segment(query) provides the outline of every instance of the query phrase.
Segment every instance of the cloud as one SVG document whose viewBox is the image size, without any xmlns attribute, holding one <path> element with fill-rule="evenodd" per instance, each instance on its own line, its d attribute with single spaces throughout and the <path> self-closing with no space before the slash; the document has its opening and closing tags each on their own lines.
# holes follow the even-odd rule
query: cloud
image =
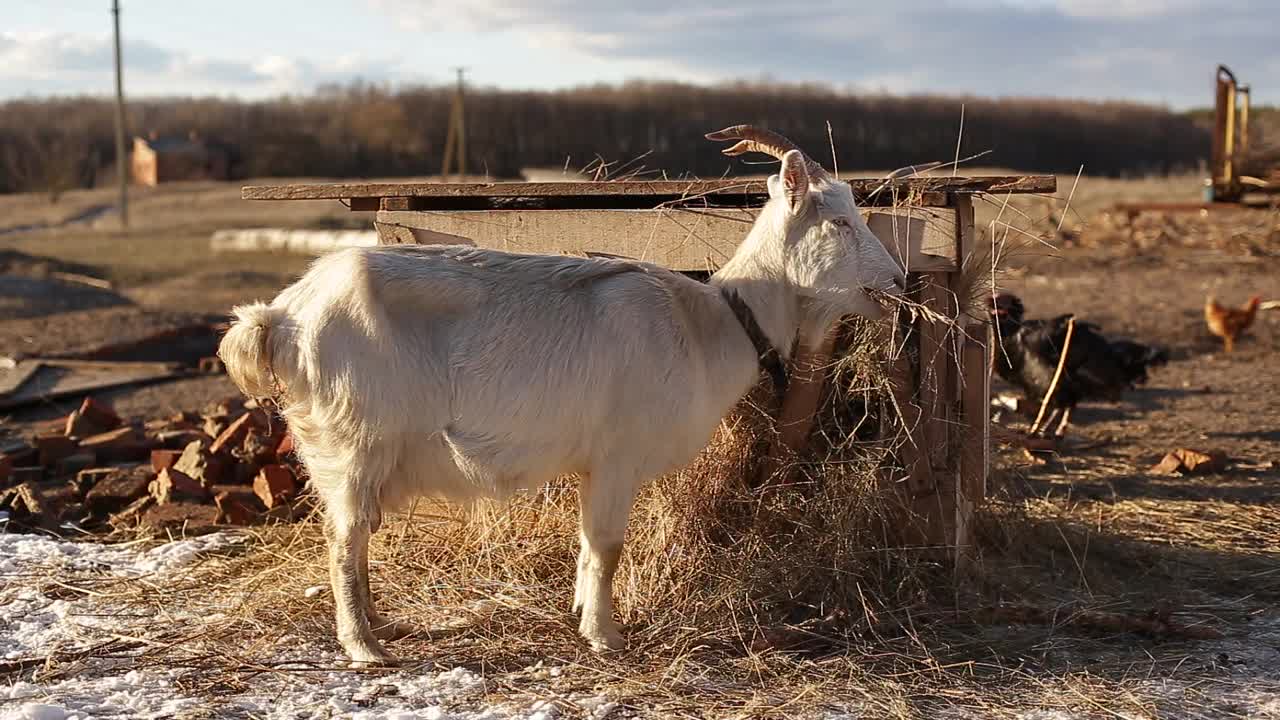
<svg viewBox="0 0 1280 720">
<path fill-rule="evenodd" d="M 341 56 L 326 65 L 275 54 L 247 60 L 216 58 L 170 49 L 142 40 L 128 39 L 123 49 L 126 83 L 131 94 L 229 94 L 260 96 L 309 92 L 320 84 L 349 81 L 356 78 L 387 80 L 399 76 L 391 64 L 354 55 Z M 68 33 L 0 33 L 0 96 L 11 88 L 24 88 L 27 94 L 110 92 L 113 86 L 114 49 L 109 35 Z"/>
<path fill-rule="evenodd" d="M 1209 4 L 1188 0 L 911 0 L 894 3 L 854 3 L 835 0 L 746 0 L 709 6 L 671 0 L 635 4 L 632 0 L 471 0 L 463 5 L 441 0 L 369 0 L 375 6 L 415 32 L 504 32 L 520 38 L 531 48 L 554 46 L 605 62 L 663 62 L 679 77 L 684 74 L 726 80 L 767 74 L 778 79 L 859 88 L 882 86 L 889 91 L 1123 98 L 1185 105 L 1206 103 L 1213 70 L 1218 62 L 1265 68 L 1280 55 L 1272 30 L 1280 24 L 1280 4 L 1243 0 Z"/>
</svg>

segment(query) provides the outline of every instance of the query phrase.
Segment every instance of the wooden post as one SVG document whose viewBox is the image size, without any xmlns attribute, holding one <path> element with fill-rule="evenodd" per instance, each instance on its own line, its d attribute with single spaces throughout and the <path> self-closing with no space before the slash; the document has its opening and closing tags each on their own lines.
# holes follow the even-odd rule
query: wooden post
<svg viewBox="0 0 1280 720">
<path fill-rule="evenodd" d="M 958 393 L 959 407 L 958 429 L 959 437 L 955 489 L 956 495 L 955 544 L 957 565 L 962 566 L 970 556 L 973 540 L 973 514 L 985 497 L 990 461 L 990 383 L 992 367 L 989 352 L 992 334 L 989 322 L 957 318 L 958 323 L 964 332 L 957 340 L 960 368 Z M 976 245 L 974 210 L 971 198 L 960 194 L 955 201 L 957 213 L 957 245 L 962 259 L 961 270 L 952 274 L 952 288 L 962 289 L 963 258 L 973 253 Z M 962 305 L 974 298 L 959 298 Z"/>
<path fill-rule="evenodd" d="M 951 474 L 950 439 L 951 410 L 954 384 L 952 366 L 957 361 L 949 341 L 950 325 L 921 317 L 916 324 L 920 344 L 919 367 L 916 386 L 921 410 L 920 438 L 922 457 L 920 461 L 929 471 L 913 488 L 912 510 L 924 524 L 926 542 L 932 545 L 950 547 L 954 544 L 955 510 L 954 479 Z M 929 307 L 948 318 L 953 317 L 947 273 L 927 273 L 925 286 L 921 291 L 921 300 Z"/>
<path fill-rule="evenodd" d="M 895 318 L 893 331 L 885 333 L 884 344 L 886 349 L 891 398 L 882 412 L 880 432 L 882 441 L 892 441 L 899 460 L 905 472 L 905 477 L 898 477 L 893 468 L 886 468 L 886 481 L 893 484 L 893 492 L 900 500 L 897 510 L 901 517 L 897 519 L 895 530 L 901 533 L 901 541 L 910 545 L 924 545 L 930 542 L 927 524 L 917 513 L 916 499 L 933 488 L 933 475 L 928 458 L 923 425 L 928 419 L 923 415 L 918 393 L 917 374 L 911 362 L 911 350 L 919 346 L 918 333 L 914 326 L 908 326 Z"/>
</svg>

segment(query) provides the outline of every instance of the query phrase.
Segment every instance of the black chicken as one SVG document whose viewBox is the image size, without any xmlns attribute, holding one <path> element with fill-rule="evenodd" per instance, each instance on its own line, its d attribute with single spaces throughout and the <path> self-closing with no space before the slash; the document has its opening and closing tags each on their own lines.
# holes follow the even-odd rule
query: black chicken
<svg viewBox="0 0 1280 720">
<path fill-rule="evenodd" d="M 1051 412 L 1041 427 L 1032 430 L 1042 432 L 1057 421 L 1054 436 L 1062 436 L 1069 422 L 1071 413 L 1079 402 L 1087 400 L 1119 400 L 1125 391 L 1147 380 L 1148 368 L 1165 364 L 1169 358 L 1167 350 L 1127 340 L 1108 340 L 1096 325 L 1077 320 L 1058 387 L 1049 404 Z M 1024 304 L 1015 295 L 1005 293 L 992 298 L 991 310 L 998 340 L 994 361 L 995 370 L 1001 378 L 1023 390 L 1030 402 L 1040 403 L 1048 391 L 1057 367 L 1072 315 L 1063 315 L 1047 320 L 1024 320 Z"/>
</svg>

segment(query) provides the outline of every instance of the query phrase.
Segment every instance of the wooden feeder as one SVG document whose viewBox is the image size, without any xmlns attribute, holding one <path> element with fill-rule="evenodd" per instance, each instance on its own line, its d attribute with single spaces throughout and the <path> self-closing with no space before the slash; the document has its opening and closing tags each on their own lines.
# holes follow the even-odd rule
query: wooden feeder
<svg viewBox="0 0 1280 720">
<path fill-rule="evenodd" d="M 960 550 L 971 544 L 972 513 L 984 496 L 988 472 L 990 379 L 986 322 L 961 316 L 956 302 L 962 259 L 974 250 L 974 193 L 1052 193 L 1057 187 L 1053 176 L 1002 176 L 994 177 L 918 177 L 893 180 L 857 179 L 848 181 L 872 231 L 913 276 L 915 299 L 948 319 L 949 323 L 917 318 L 901 341 L 913 352 L 897 353 L 891 371 L 905 436 L 898 458 L 903 471 L 890 477 L 916 522 L 921 542 Z M 374 211 L 380 244 L 463 244 L 522 253 L 623 256 L 690 273 L 711 273 L 731 256 L 768 196 L 763 180 L 494 183 L 400 183 L 257 186 L 243 188 L 245 200 L 341 200 L 354 211 Z M 790 387 L 781 407 L 774 457 L 805 444 L 819 401 L 834 337 L 822 349 L 794 357 Z"/>
</svg>

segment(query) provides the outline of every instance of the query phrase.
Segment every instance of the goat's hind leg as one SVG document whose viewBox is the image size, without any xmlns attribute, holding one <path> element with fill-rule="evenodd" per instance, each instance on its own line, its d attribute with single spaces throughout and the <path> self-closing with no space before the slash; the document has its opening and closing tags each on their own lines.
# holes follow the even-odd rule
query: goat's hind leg
<svg viewBox="0 0 1280 720">
<path fill-rule="evenodd" d="M 347 459 L 340 476 L 331 478 L 313 473 L 313 482 L 320 490 L 325 506 L 325 528 L 329 546 L 329 567 L 338 640 L 356 666 L 393 664 L 396 659 L 381 646 L 370 621 L 382 620 L 373 610 L 368 578 L 368 549 L 370 536 L 380 522 L 379 496 L 386 472 L 378 454 L 360 453 L 361 457 Z"/>
<path fill-rule="evenodd" d="M 366 522 L 331 512 L 326 525 L 329 547 L 329 566 L 335 611 L 337 638 L 356 666 L 387 664 L 394 663 L 395 659 L 379 643 L 372 630 L 369 616 L 370 602 L 360 569 L 367 564 L 368 545 L 370 530 Z"/>
<path fill-rule="evenodd" d="M 622 649 L 625 645 L 619 626 L 613 619 L 612 583 L 621 555 L 625 530 L 635 493 L 637 482 L 627 478 L 594 473 L 584 479 L 580 485 L 581 523 L 580 539 L 582 544 L 575 587 L 575 608 L 581 611 L 579 630 L 595 651 Z"/>
</svg>

